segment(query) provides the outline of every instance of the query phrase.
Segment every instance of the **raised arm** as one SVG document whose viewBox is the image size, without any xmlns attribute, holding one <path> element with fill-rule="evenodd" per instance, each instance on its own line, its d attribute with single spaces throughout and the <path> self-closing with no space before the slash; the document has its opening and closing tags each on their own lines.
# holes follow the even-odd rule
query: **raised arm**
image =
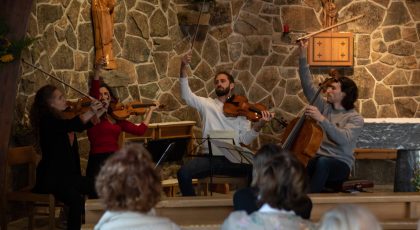
<svg viewBox="0 0 420 230">
<path fill-rule="evenodd" d="M 181 59 L 180 72 L 180 77 L 181 95 L 188 105 L 193 107 L 196 108 L 201 114 L 203 103 L 206 99 L 207 98 L 200 97 L 194 94 L 191 90 L 188 83 L 188 67 L 191 61 L 192 56 L 192 52 L 190 51 Z"/>
<path fill-rule="evenodd" d="M 307 62 L 307 40 L 300 40 L 298 44 L 299 46 L 299 75 L 301 83 L 301 84 L 304 94 L 308 101 L 310 101 L 315 95 L 317 91 L 316 87 L 313 85 L 312 76 L 310 72 L 309 66 Z M 319 97 L 315 100 L 314 105 L 315 106 L 322 112 L 325 105 L 324 101 L 321 97 L 317 96 Z"/>
<path fill-rule="evenodd" d="M 99 63 L 95 64 L 94 73 L 94 74 L 93 78 L 91 82 L 89 94 L 93 97 L 97 99 L 99 99 L 100 95 L 100 90 L 99 92 L 100 84 L 100 73 L 102 69 L 103 69 L 105 64 L 105 60 L 103 58 L 102 61 Z"/>
</svg>

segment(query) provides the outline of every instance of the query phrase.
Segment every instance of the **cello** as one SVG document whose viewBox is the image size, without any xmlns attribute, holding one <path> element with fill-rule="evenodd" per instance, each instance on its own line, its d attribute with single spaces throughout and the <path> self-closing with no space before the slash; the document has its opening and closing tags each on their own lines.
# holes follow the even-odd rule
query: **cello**
<svg viewBox="0 0 420 230">
<path fill-rule="evenodd" d="M 295 154 L 295 155 L 302 164 L 306 166 L 311 158 L 315 155 L 320 146 L 323 139 L 323 132 L 322 128 L 318 125 L 316 121 L 309 117 L 304 114 L 303 115 L 292 120 L 286 128 L 282 138 L 282 148 L 290 151 Z M 313 105 L 320 93 L 324 90 L 325 86 L 336 78 L 327 78 L 322 84 L 321 82 L 319 89 L 310 101 L 309 105 Z"/>
</svg>

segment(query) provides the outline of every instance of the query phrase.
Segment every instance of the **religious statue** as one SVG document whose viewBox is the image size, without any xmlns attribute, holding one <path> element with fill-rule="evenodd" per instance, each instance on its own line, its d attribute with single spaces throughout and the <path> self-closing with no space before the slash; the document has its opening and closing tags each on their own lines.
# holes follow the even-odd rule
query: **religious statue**
<svg viewBox="0 0 420 230">
<path fill-rule="evenodd" d="M 101 60 L 105 59 L 105 64 L 104 68 L 109 70 L 112 69 L 116 69 L 116 64 L 112 49 L 113 31 L 113 24 L 114 12 L 115 0 L 92 0 L 92 18 L 94 30 L 95 46 L 95 63 L 101 63 Z"/>
<path fill-rule="evenodd" d="M 334 25 L 337 23 L 337 19 L 338 11 L 335 4 L 334 5 L 333 0 L 320 0 L 322 1 L 323 9 L 323 24 L 324 28 Z"/>
</svg>

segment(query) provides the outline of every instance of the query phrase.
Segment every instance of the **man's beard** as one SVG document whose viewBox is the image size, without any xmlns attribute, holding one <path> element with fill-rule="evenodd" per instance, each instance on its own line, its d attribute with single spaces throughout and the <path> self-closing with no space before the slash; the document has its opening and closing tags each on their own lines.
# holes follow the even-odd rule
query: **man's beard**
<svg viewBox="0 0 420 230">
<path fill-rule="evenodd" d="M 216 88 L 215 91 L 216 95 L 219 97 L 227 95 L 230 93 L 230 88 L 228 87 L 224 89 L 222 88 Z"/>
</svg>

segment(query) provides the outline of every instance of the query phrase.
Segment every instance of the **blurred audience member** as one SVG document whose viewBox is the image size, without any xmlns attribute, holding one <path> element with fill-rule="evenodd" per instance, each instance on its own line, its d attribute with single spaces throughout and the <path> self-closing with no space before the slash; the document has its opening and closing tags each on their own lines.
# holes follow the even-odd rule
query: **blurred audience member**
<svg viewBox="0 0 420 230">
<path fill-rule="evenodd" d="M 276 145 L 269 144 L 262 147 L 256 154 L 253 167 L 253 177 L 252 186 L 257 188 L 257 204 L 262 207 L 257 211 L 249 215 L 244 211 L 236 211 L 230 214 L 223 224 L 221 229 L 242 229 L 240 230 L 251 229 L 255 230 L 262 229 L 315 229 L 314 224 L 300 217 L 293 211 L 297 204 L 307 197 L 306 193 L 308 189 L 308 180 L 303 165 L 292 155 L 286 152 Z"/>
<path fill-rule="evenodd" d="M 236 191 L 233 197 L 234 211 L 243 210 L 250 214 L 255 211 L 256 211 L 260 208 L 258 204 L 258 188 L 254 187 L 246 187 L 248 188 L 243 188 Z M 304 195 L 300 200 L 296 200 L 294 205 L 291 209 L 299 216 L 305 219 L 309 219 L 311 214 L 312 206 L 312 202 L 308 196 Z M 280 153 L 276 151 L 268 151 L 256 159 L 254 164 L 262 165 L 257 167 L 261 167 L 271 160 L 275 155 Z M 280 152 L 284 154 L 289 154 L 289 152 L 285 151 Z"/>
<path fill-rule="evenodd" d="M 161 193 L 161 181 L 160 176 L 154 169 L 154 164 L 150 155 L 142 145 L 137 144 L 133 144 L 125 147 L 117 152 L 109 158 L 101 169 L 96 181 L 96 189 L 100 198 L 103 200 L 107 210 L 102 217 L 94 229 L 96 230 L 119 229 L 135 229 L 140 230 L 144 229 L 167 230 L 179 229 L 180 228 L 168 219 L 155 216 L 153 207 L 158 203 Z"/>
<path fill-rule="evenodd" d="M 371 212 L 364 208 L 356 205 L 340 205 L 325 213 L 322 218 L 320 223 L 319 230 L 381 230 L 382 228 L 375 217 Z"/>
</svg>

